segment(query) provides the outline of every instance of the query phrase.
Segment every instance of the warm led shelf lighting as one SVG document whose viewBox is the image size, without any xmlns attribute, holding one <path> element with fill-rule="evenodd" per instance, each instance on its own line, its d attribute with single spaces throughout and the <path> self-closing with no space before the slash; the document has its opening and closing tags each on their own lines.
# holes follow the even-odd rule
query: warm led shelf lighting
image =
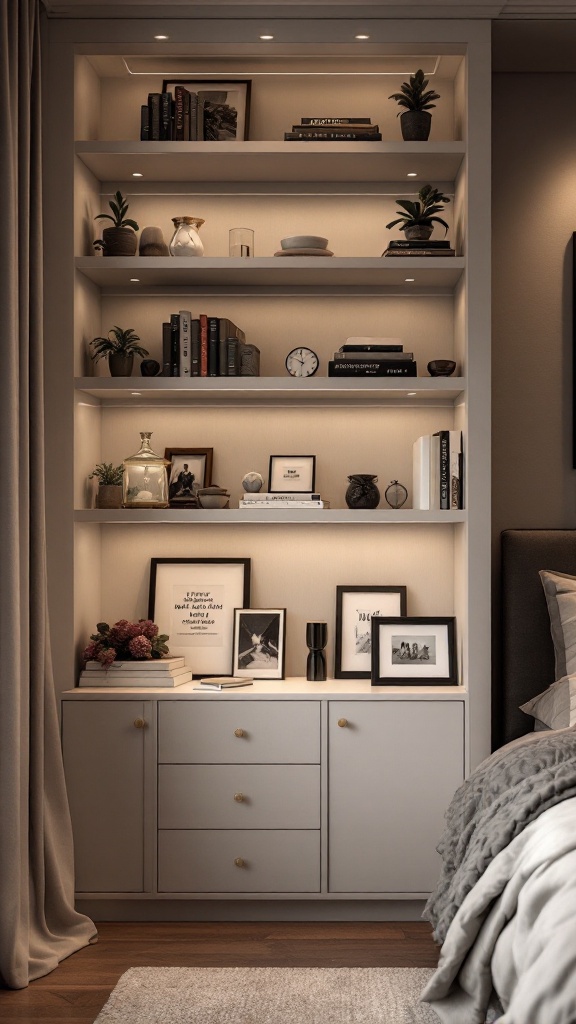
<svg viewBox="0 0 576 1024">
<path fill-rule="evenodd" d="M 366 34 L 358 34 L 353 37 L 357 40 L 367 40 L 371 37 L 370 36 Z"/>
<path fill-rule="evenodd" d="M 154 39 L 161 41 L 166 40 L 170 37 L 168 35 L 160 34 L 154 36 Z"/>
<path fill-rule="evenodd" d="M 264 41 L 270 40 L 274 40 L 274 36 L 269 34 L 264 34 L 259 36 L 260 39 Z"/>
<path fill-rule="evenodd" d="M 143 177 L 143 176 L 142 172 L 132 172 L 132 176 L 135 177 Z"/>
<path fill-rule="evenodd" d="M 417 177 L 417 172 L 408 172 L 407 175 L 407 177 Z"/>
<path fill-rule="evenodd" d="M 405 281 L 407 283 L 411 283 L 415 281 L 415 279 L 413 278 L 406 278 Z"/>
</svg>

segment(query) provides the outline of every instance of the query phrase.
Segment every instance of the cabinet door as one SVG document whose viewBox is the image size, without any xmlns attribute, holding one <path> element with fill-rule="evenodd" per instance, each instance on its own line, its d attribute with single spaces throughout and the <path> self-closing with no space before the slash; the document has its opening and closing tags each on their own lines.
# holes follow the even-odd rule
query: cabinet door
<svg viewBox="0 0 576 1024">
<path fill-rule="evenodd" d="M 337 892 L 427 893 L 432 889 L 439 875 L 440 859 L 435 849 L 443 829 L 444 813 L 454 792 L 464 779 L 464 712 L 462 702 L 418 701 L 330 702 L 329 718 L 329 891 Z"/>
<path fill-rule="evenodd" d="M 147 704 L 142 700 L 86 701 L 63 701 L 62 729 L 63 751 L 67 787 L 72 819 L 75 852 L 76 892 L 139 892 L 144 890 L 144 757 L 146 728 L 139 724 L 146 719 Z"/>
</svg>

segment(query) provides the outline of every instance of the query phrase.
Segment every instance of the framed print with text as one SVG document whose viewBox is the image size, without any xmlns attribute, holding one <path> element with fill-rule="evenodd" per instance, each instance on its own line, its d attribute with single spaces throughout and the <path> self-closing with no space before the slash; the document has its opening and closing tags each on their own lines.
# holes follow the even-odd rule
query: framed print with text
<svg viewBox="0 0 576 1024">
<path fill-rule="evenodd" d="M 160 632 L 168 634 L 168 645 L 171 656 L 183 656 L 194 676 L 229 675 L 232 658 L 234 619 L 234 609 L 250 605 L 250 558 L 151 558 L 148 617 L 158 625 Z"/>
<path fill-rule="evenodd" d="M 234 633 L 232 675 L 260 679 L 284 679 L 285 671 L 285 627 L 286 613 L 285 609 L 264 609 L 236 608 L 234 618 Z"/>
<path fill-rule="evenodd" d="M 373 617 L 372 622 L 372 660 L 371 685 L 457 685 L 455 638 L 455 617 Z"/>
<path fill-rule="evenodd" d="M 300 493 L 312 493 L 315 489 L 316 455 L 271 455 L 269 463 L 269 475 L 268 492 L 273 493 L 283 492 Z"/>
<path fill-rule="evenodd" d="M 404 616 L 406 612 L 406 586 L 363 586 L 336 586 L 335 678 L 348 679 L 354 678 L 369 679 L 371 671 L 371 621 L 373 617 L 390 616 Z"/>
</svg>

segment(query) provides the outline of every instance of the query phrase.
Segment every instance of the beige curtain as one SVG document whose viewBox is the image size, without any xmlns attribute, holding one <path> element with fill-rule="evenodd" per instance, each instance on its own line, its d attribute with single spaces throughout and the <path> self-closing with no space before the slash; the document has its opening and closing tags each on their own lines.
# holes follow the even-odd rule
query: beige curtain
<svg viewBox="0 0 576 1024">
<path fill-rule="evenodd" d="M 41 113 L 39 0 L 0 0 L 0 446 L 0 802 L 0 977 L 2 985 L 18 989 L 55 968 L 62 959 L 96 938 L 94 924 L 74 910 L 72 837 L 62 766 L 48 635 L 44 513 L 42 315 L 42 238 L 40 124 Z"/>
</svg>

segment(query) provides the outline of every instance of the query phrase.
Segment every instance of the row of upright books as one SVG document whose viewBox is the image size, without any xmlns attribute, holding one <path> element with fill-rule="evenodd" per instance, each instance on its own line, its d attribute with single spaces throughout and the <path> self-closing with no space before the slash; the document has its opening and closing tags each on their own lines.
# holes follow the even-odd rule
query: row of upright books
<svg viewBox="0 0 576 1024">
<path fill-rule="evenodd" d="M 412 352 L 405 352 L 399 339 L 383 339 L 379 341 L 354 342 L 350 339 L 342 346 L 328 363 L 328 377 L 403 376 L 417 377 L 417 365 Z"/>
<path fill-rule="evenodd" d="M 372 124 L 370 117 L 360 117 L 356 118 L 348 117 L 324 118 L 302 117 L 300 125 L 293 125 L 291 131 L 285 132 L 284 141 L 381 141 L 382 137 L 378 124 Z"/>
<path fill-rule="evenodd" d="M 174 92 L 149 93 L 147 104 L 141 104 L 141 116 L 140 137 L 141 141 L 220 141 L 227 138 L 235 139 L 237 128 L 237 110 L 232 106 L 222 102 L 222 98 L 214 90 L 193 92 L 182 86 L 176 86 Z"/>
<path fill-rule="evenodd" d="M 425 241 L 402 239 L 396 239 L 390 241 L 388 246 L 382 255 L 386 257 L 427 256 L 447 257 L 455 255 L 455 250 L 452 246 L 449 240 L 434 240 L 430 239 Z"/>
<path fill-rule="evenodd" d="M 170 320 L 162 324 L 162 345 L 163 357 L 162 376 L 171 377 L 252 376 L 259 376 L 259 351 L 256 346 L 247 344 L 244 331 L 237 327 L 230 319 L 214 317 L 202 314 L 194 318 L 190 310 L 182 310 L 171 315 Z"/>
<path fill-rule="evenodd" d="M 424 510 L 458 510 L 463 508 L 464 482 L 463 476 L 464 468 L 462 434 L 461 430 L 441 430 L 433 434 L 421 436 L 413 444 L 413 508 Z"/>
<path fill-rule="evenodd" d="M 298 509 L 328 508 L 330 503 L 322 498 L 319 493 L 309 492 L 304 493 L 294 492 L 248 492 L 239 500 L 239 508 L 245 510 L 259 510 L 271 508 L 289 508 Z"/>
</svg>

